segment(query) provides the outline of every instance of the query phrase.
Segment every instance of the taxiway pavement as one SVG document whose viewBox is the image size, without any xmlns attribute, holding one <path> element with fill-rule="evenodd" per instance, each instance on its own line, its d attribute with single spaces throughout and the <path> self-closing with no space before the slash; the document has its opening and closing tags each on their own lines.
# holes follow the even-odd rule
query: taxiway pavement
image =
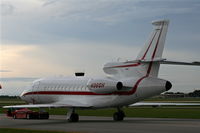
<svg viewBox="0 0 200 133">
<path fill-rule="evenodd" d="M 80 116 L 80 121 L 77 123 L 70 123 L 66 120 L 66 116 L 60 115 L 52 115 L 49 120 L 35 120 L 15 119 L 9 118 L 2 114 L 0 114 L 0 128 L 18 128 L 42 130 L 63 131 L 75 132 L 86 133 L 107 133 L 105 132 L 114 133 L 199 133 L 200 131 L 200 119 L 187 119 L 155 118 L 125 118 L 125 120 L 120 122 L 114 122 L 111 117 L 106 117 L 84 116 Z"/>
</svg>

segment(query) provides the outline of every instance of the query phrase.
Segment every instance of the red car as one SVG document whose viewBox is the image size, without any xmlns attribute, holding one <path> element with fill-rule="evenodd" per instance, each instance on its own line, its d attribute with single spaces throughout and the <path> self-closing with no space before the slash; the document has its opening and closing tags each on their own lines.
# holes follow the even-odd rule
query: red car
<svg viewBox="0 0 200 133">
<path fill-rule="evenodd" d="M 48 119 L 49 117 L 49 113 L 47 112 L 39 112 L 30 110 L 26 108 L 22 108 L 24 109 L 19 109 L 15 110 L 11 111 L 13 110 L 8 110 L 7 112 L 7 116 L 13 117 L 15 119 Z"/>
</svg>

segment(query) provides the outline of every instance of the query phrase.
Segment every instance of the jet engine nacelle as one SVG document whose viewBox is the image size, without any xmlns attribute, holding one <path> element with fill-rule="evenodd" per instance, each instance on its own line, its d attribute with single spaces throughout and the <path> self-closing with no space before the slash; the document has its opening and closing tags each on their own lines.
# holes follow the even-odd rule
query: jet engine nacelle
<svg viewBox="0 0 200 133">
<path fill-rule="evenodd" d="M 143 80 L 142 81 L 139 85 L 138 90 L 138 95 L 141 97 L 152 96 L 157 95 L 161 93 L 169 90 L 170 88 L 171 90 L 172 84 L 170 82 L 162 79 L 150 77 L 146 78 Z"/>
<path fill-rule="evenodd" d="M 151 88 L 155 89 L 153 90 L 158 90 L 163 91 L 161 92 L 167 91 L 171 89 L 172 85 L 169 81 L 162 79 L 150 77 L 146 78 L 145 78 L 142 83 L 141 86 L 144 88 L 148 88 L 146 89 Z"/>
<path fill-rule="evenodd" d="M 88 83 L 88 85 L 87 85 L 90 90 L 95 93 L 111 93 L 116 91 L 120 91 L 123 87 L 123 86 L 122 82 L 117 81 L 108 79 L 91 79 Z"/>
</svg>

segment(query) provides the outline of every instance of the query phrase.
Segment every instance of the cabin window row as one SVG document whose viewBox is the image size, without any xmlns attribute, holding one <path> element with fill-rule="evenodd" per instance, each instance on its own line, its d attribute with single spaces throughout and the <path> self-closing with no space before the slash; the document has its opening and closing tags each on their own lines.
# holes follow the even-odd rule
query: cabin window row
<svg viewBox="0 0 200 133">
<path fill-rule="evenodd" d="M 50 86 L 44 86 L 41 88 L 45 91 L 48 91 L 52 90 L 56 91 L 54 90 L 59 91 L 71 91 L 84 90 L 88 90 L 86 86 L 72 86 L 74 85 L 68 86 L 56 85 L 52 86 L 54 85 Z"/>
</svg>

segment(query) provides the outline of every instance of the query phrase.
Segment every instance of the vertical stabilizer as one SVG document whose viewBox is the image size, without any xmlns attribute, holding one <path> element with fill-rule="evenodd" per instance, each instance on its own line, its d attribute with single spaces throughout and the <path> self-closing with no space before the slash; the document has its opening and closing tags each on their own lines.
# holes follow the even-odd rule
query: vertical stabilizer
<svg viewBox="0 0 200 133">
<path fill-rule="evenodd" d="M 150 38 L 149 40 L 142 49 L 135 60 L 132 62 L 113 62 L 105 64 L 104 68 L 104 72 L 108 74 L 113 75 L 120 77 L 132 77 L 137 75 L 142 76 L 146 76 L 157 77 L 158 75 L 159 68 L 160 64 L 158 61 L 159 60 L 162 58 L 162 54 L 163 52 L 166 35 L 169 23 L 169 20 L 159 20 L 161 21 L 156 21 L 152 22 L 153 27 L 154 25 L 153 31 L 150 36 Z"/>
<path fill-rule="evenodd" d="M 150 38 L 148 42 L 146 43 L 145 44 L 141 51 L 140 52 L 137 57 L 137 60 L 150 60 L 154 58 L 154 59 L 157 58 L 161 58 L 162 56 L 165 40 L 168 27 L 169 21 L 170 20 L 162 20 L 160 21 L 156 21 L 152 22 L 152 24 L 154 27 L 154 29 L 150 36 Z"/>
<path fill-rule="evenodd" d="M 160 64 L 153 61 L 153 60 L 162 58 L 163 49 L 164 49 L 165 40 L 169 23 L 169 20 L 159 20 L 161 21 L 156 21 L 152 22 L 152 24 L 154 27 L 153 32 L 151 33 L 149 41 L 147 42 L 138 55 L 136 59 L 139 60 L 145 60 L 152 61 L 146 64 L 147 75 L 148 75 L 152 76 L 157 77 L 159 69 Z"/>
</svg>

